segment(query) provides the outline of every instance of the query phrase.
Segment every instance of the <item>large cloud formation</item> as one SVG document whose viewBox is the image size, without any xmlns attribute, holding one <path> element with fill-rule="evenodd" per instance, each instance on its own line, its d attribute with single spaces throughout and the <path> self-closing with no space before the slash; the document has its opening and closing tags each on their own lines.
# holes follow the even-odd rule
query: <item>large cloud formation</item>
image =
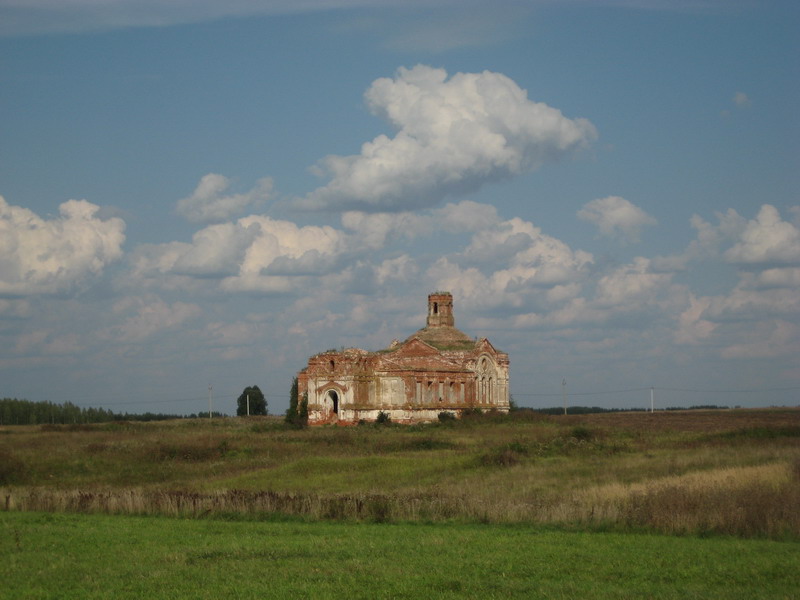
<svg viewBox="0 0 800 600">
<path fill-rule="evenodd" d="M 26 208 L 10 205 L 0 195 L 0 295 L 13 296 L 62 293 L 70 290 L 90 276 L 99 275 L 107 265 L 122 256 L 122 245 L 125 239 L 125 224 L 119 217 L 103 220 L 95 216 L 100 208 L 84 200 L 70 200 L 59 205 L 60 217 L 45 220 Z"/>
<path fill-rule="evenodd" d="M 560 111 L 545 104 L 531 101 L 526 92 L 507 76 L 487 71 L 480 73 L 458 73 L 449 78 L 445 70 L 419 65 L 411 69 L 400 68 L 394 78 L 381 78 L 373 82 L 365 95 L 368 107 L 375 114 L 389 121 L 398 130 L 394 138 L 381 135 L 363 145 L 360 155 L 326 157 L 321 163 L 322 170 L 330 175 L 330 182 L 297 201 L 298 206 L 312 210 L 358 210 L 372 212 L 393 212 L 436 205 L 446 197 L 478 189 L 486 182 L 500 180 L 535 169 L 545 162 L 558 160 L 587 145 L 597 136 L 594 126 L 587 119 L 568 119 Z"/>
<path fill-rule="evenodd" d="M 194 234 L 191 243 L 181 242 L 142 246 L 135 251 L 132 257 L 132 281 L 139 285 L 161 285 L 178 288 L 190 286 L 194 280 L 218 279 L 223 290 L 237 292 L 287 292 L 290 288 L 287 278 L 294 275 L 318 275 L 325 272 L 341 251 L 341 233 L 329 226 L 300 226 L 288 221 L 275 220 L 266 216 L 252 215 L 234 222 L 211 225 Z"/>
</svg>

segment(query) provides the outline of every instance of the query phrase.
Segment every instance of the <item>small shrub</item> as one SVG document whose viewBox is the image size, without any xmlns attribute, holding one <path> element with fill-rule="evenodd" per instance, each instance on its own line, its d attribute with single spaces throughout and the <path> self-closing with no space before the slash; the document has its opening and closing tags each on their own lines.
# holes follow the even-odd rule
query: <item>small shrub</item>
<svg viewBox="0 0 800 600">
<path fill-rule="evenodd" d="M 65 426 L 67 431 L 74 432 L 87 432 L 96 431 L 97 427 L 92 424 L 80 423 L 73 423 Z"/>
<path fill-rule="evenodd" d="M 480 461 L 483 466 L 497 466 L 504 467 L 517 465 L 520 461 L 518 454 L 508 448 L 504 448 L 490 452 L 482 456 Z"/>
<path fill-rule="evenodd" d="M 380 411 L 377 416 L 376 421 L 377 424 L 387 424 L 391 423 L 391 418 L 388 412 Z"/>
<path fill-rule="evenodd" d="M 515 441 L 508 444 L 508 449 L 516 453 L 521 454 L 527 454 L 528 450 L 527 446 L 521 442 Z"/>
<path fill-rule="evenodd" d="M 110 448 L 109 444 L 101 442 L 93 442 L 86 445 L 86 450 L 88 454 L 99 454 L 108 451 Z"/>
<path fill-rule="evenodd" d="M 502 467 L 513 466 L 519 464 L 524 456 L 528 454 L 528 448 L 520 442 L 512 442 L 504 446 L 492 450 L 483 455 L 480 459 L 480 463 L 484 466 L 498 466 Z"/>
<path fill-rule="evenodd" d="M 584 426 L 577 426 L 572 429 L 570 436 L 580 441 L 587 441 L 591 440 L 594 436 L 591 430 Z"/>
<path fill-rule="evenodd" d="M 469 407 L 462 410 L 460 417 L 460 422 L 467 425 L 473 425 L 477 423 L 482 423 L 485 417 L 484 411 L 479 408 L 473 407 Z"/>
<path fill-rule="evenodd" d="M 453 412 L 443 411 L 438 414 L 438 419 L 440 423 L 447 423 L 455 421 L 457 417 Z"/>
<path fill-rule="evenodd" d="M 27 470 L 25 463 L 16 457 L 8 451 L 4 449 L 0 449 L 0 484 L 3 485 L 23 482 L 26 478 Z"/>
</svg>

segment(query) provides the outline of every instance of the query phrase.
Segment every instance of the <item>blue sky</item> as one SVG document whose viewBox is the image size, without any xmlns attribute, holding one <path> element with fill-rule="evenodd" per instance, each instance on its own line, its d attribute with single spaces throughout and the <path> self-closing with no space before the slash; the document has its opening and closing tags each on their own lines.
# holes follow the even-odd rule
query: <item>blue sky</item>
<svg viewBox="0 0 800 600">
<path fill-rule="evenodd" d="M 797 405 L 800 394 L 800 101 L 800 7 L 794 2 L 617 0 L 501 2 L 352 2 L 75 0 L 0 1 L 0 396 L 108 407 L 118 411 L 191 413 L 207 410 L 209 383 L 217 411 L 232 412 L 241 389 L 256 383 L 266 392 L 273 413 L 285 410 L 292 377 L 316 351 L 353 346 L 377 350 L 423 326 L 427 293 L 444 288 L 454 294 L 457 326 L 472 336 L 485 336 L 511 356 L 511 391 L 520 406 L 560 405 L 564 377 L 574 404 L 620 407 L 647 406 L 654 386 L 657 405 Z"/>
</svg>

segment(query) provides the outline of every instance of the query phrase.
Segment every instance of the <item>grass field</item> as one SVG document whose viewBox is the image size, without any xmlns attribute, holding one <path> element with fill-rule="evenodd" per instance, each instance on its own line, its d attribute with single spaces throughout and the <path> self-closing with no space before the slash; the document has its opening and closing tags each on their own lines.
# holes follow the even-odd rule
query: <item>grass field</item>
<svg viewBox="0 0 800 600">
<path fill-rule="evenodd" d="M 526 526 L 490 526 L 475 524 L 371 524 L 280 522 L 8 512 L 0 513 L 0 597 L 19 599 L 46 598 L 114 599 L 209 598 L 366 598 L 568 598 L 783 599 L 796 598 L 800 584 L 800 544 L 785 542 L 718 537 L 706 538 L 635 534 L 569 532 Z"/>
<path fill-rule="evenodd" d="M 288 429 L 275 419 L 229 419 L 63 426 L 0 427 L 0 598 L 575 598 L 797 598 L 800 592 L 800 409 L 605 414 L 549 417 L 523 412 L 503 417 L 486 415 L 448 424 Z"/>
<path fill-rule="evenodd" d="M 311 519 L 387 522 L 448 522 L 555 524 L 605 531 L 651 531 L 673 534 L 718 534 L 777 539 L 800 539 L 800 412 L 796 409 L 771 409 L 599 414 L 595 415 L 547 417 L 531 413 L 477 417 L 448 425 L 329 427 L 293 431 L 270 419 L 181 420 L 163 423 L 114 423 L 98 425 L 15 427 L 0 428 L 0 509 L 180 516 L 240 514 L 261 518 L 278 513 Z"/>
</svg>

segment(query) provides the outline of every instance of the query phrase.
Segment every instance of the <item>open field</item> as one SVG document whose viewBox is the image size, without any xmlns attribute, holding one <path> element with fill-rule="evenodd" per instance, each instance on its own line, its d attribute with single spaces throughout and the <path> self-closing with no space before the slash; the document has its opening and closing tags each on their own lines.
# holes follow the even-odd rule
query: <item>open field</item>
<svg viewBox="0 0 800 600">
<path fill-rule="evenodd" d="M 248 519 L 262 519 L 278 513 L 313 520 L 554 524 L 567 529 L 725 535 L 797 540 L 800 534 L 800 409 L 766 409 L 604 414 L 549 417 L 522 411 L 502 418 L 484 414 L 458 423 L 408 427 L 375 425 L 292 430 L 271 419 L 182 420 L 162 423 L 114 423 L 97 425 L 0 427 L 0 509 L 9 510 L 184 516 L 245 514 Z"/>
<path fill-rule="evenodd" d="M 769 600 L 796 598 L 799 584 L 800 545 L 796 543 L 723 537 L 704 538 L 635 534 L 569 532 L 526 526 L 490 526 L 475 524 L 366 524 L 241 521 L 147 517 L 6 512 L 0 514 L 0 597 L 19 599 L 46 598 L 114 599 L 207 598 L 414 598 L 613 598 Z"/>
</svg>

